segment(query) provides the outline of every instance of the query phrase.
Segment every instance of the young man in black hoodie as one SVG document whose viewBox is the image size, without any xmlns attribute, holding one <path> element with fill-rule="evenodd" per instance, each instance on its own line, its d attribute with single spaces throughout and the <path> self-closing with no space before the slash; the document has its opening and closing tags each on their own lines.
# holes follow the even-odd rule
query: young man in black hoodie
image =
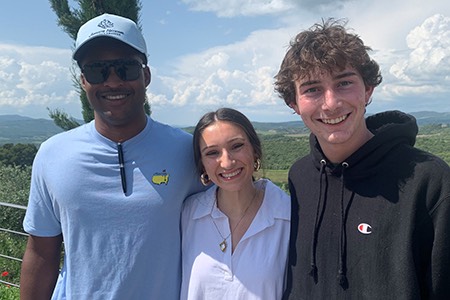
<svg viewBox="0 0 450 300">
<path fill-rule="evenodd" d="M 310 141 L 311 153 L 293 164 L 289 173 L 289 184 L 292 201 L 292 222 L 288 284 L 284 299 L 450 299 L 450 167 L 437 157 L 413 147 L 419 129 L 413 116 L 397 111 L 388 111 L 365 118 L 365 108 L 370 102 L 373 91 L 382 81 L 378 64 L 366 53 L 370 50 L 358 36 L 347 31 L 344 23 L 330 19 L 298 34 L 292 42 L 276 76 L 275 89 L 284 100 L 302 119 L 311 132 Z"/>
</svg>

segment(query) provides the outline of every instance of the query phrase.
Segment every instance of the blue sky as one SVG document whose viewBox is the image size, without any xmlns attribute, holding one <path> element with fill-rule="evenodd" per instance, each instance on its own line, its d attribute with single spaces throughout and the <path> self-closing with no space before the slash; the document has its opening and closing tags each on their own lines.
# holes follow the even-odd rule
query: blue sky
<svg viewBox="0 0 450 300">
<path fill-rule="evenodd" d="M 375 91 L 367 113 L 398 109 L 408 112 L 428 110 L 450 112 L 450 1 L 440 0 L 419 1 L 387 0 L 205 0 L 144 0 L 141 15 L 141 23 L 148 46 L 152 81 L 147 92 L 154 119 L 173 125 L 194 125 L 204 113 L 225 106 L 241 109 L 252 121 L 277 122 L 300 120 L 273 91 L 273 80 L 290 41 L 298 32 L 309 27 L 323 18 L 347 18 L 350 26 L 373 50 L 370 55 L 381 65 L 384 81 Z M 48 118 L 47 108 L 60 109 L 77 118 L 81 118 L 81 108 L 78 96 L 72 82 L 73 74 L 78 72 L 71 59 L 72 40 L 57 25 L 57 19 L 47 0 L 16 0 L 3 3 L 0 18 L 0 114 L 16 114 L 37 118 Z"/>
</svg>

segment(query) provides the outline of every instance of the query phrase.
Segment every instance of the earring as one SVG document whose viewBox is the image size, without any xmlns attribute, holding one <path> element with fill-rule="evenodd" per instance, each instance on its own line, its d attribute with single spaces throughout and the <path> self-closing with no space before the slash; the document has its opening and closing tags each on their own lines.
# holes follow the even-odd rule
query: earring
<svg viewBox="0 0 450 300">
<path fill-rule="evenodd" d="M 254 163 L 254 171 L 259 171 L 261 167 L 261 161 L 258 157 Z"/>
<path fill-rule="evenodd" d="M 202 173 L 200 176 L 200 180 L 204 186 L 208 186 L 210 184 L 211 180 L 210 181 L 209 177 L 206 172 Z"/>
</svg>

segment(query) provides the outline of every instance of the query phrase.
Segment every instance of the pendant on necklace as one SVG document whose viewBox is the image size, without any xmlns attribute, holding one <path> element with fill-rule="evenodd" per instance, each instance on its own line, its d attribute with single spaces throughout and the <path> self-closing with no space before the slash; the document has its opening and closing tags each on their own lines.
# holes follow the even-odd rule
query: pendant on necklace
<svg viewBox="0 0 450 300">
<path fill-rule="evenodd" d="M 224 252 L 225 252 L 227 248 L 227 244 L 225 238 L 219 245 L 221 251 Z"/>
</svg>

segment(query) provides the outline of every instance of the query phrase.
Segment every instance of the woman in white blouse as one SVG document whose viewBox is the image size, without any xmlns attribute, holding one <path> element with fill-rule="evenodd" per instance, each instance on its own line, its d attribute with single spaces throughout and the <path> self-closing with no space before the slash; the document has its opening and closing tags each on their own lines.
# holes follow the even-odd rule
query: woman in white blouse
<svg viewBox="0 0 450 300">
<path fill-rule="evenodd" d="M 198 123 L 194 132 L 194 155 L 203 184 L 208 185 L 214 183 L 205 191 L 194 195 L 186 199 L 182 215 L 182 276 L 181 299 L 271 299 L 281 299 L 285 285 L 290 223 L 290 199 L 288 195 L 269 180 L 265 179 L 254 181 L 253 172 L 259 170 L 262 156 L 261 143 L 251 123 L 242 113 L 230 108 L 222 108 L 216 111 L 205 114 Z"/>
</svg>

